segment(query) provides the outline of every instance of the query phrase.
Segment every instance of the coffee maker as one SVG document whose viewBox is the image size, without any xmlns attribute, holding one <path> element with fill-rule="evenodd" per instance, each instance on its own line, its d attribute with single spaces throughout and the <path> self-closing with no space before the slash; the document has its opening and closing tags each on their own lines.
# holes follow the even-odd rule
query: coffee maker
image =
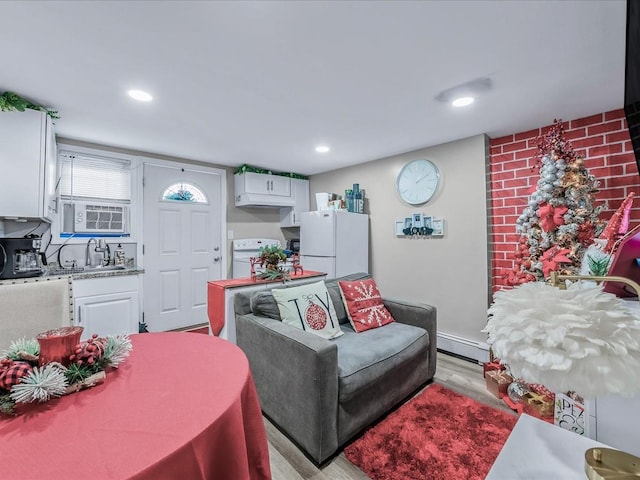
<svg viewBox="0 0 640 480">
<path fill-rule="evenodd" d="M 40 252 L 41 242 L 41 238 L 0 238 L 0 279 L 8 279 L 38 276 L 43 273 L 42 262 L 42 257 Z"/>
<path fill-rule="evenodd" d="M 300 239 L 296 238 L 294 239 L 290 239 L 287 246 L 288 248 L 292 253 L 299 254 L 300 248 Z"/>
</svg>

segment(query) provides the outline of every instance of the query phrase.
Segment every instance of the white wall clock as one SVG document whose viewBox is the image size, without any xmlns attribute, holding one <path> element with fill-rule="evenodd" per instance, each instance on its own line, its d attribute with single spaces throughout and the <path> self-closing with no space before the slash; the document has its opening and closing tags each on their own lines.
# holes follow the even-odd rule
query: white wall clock
<svg viewBox="0 0 640 480">
<path fill-rule="evenodd" d="M 396 186 L 398 193 L 402 200 L 411 205 L 420 205 L 429 201 L 437 190 L 440 180 L 440 174 L 438 169 L 434 163 L 425 159 L 419 159 L 409 162 L 403 166 L 397 177 Z"/>
</svg>

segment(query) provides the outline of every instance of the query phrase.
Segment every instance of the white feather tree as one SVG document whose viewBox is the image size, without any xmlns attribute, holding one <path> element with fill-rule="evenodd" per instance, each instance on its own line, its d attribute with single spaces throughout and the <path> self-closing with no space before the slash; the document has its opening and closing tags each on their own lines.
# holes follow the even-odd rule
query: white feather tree
<svg viewBox="0 0 640 480">
<path fill-rule="evenodd" d="M 576 282 L 564 290 L 539 282 L 530 282 L 509 290 L 500 291 L 495 294 L 493 305 L 489 309 L 489 319 L 484 332 L 488 333 L 488 341 L 497 357 L 508 366 L 514 376 L 530 383 L 542 384 L 556 392 L 574 391 L 587 399 L 603 394 L 631 395 L 640 389 L 640 320 L 633 316 L 623 301 L 613 295 L 602 291 L 601 287 L 590 282 Z"/>
</svg>

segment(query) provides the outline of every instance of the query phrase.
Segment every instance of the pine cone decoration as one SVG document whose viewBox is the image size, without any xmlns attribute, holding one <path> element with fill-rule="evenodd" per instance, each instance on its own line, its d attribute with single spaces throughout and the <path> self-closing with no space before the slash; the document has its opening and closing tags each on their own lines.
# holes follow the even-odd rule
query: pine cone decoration
<svg viewBox="0 0 640 480">
<path fill-rule="evenodd" d="M 104 344 L 102 339 L 99 339 L 97 334 L 94 334 L 90 339 L 77 345 L 74 354 L 69 357 L 70 361 L 80 365 L 87 365 L 92 366 L 103 356 L 105 349 Z"/>
</svg>

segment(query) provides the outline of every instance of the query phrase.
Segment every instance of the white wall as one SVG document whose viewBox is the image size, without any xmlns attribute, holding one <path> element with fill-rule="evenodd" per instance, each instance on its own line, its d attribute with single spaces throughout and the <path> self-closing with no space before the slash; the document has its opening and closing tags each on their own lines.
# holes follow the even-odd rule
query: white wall
<svg viewBox="0 0 640 480">
<path fill-rule="evenodd" d="M 314 176 L 310 180 L 311 204 L 315 209 L 315 192 L 343 193 L 356 182 L 366 191 L 365 213 L 370 213 L 370 269 L 383 295 L 432 304 L 438 308 L 438 330 L 445 335 L 439 342 L 443 347 L 450 335 L 468 340 L 473 348 L 486 349 L 485 335 L 480 331 L 486 323 L 489 294 L 489 266 L 488 259 L 486 166 L 488 141 L 484 134 Z M 401 201 L 395 190 L 396 177 L 404 163 L 418 158 L 428 158 L 438 166 L 442 178 L 439 190 L 428 203 L 420 207 L 412 207 Z M 445 219 L 445 234 L 443 238 L 405 238 L 395 237 L 394 222 L 417 212 Z M 462 354 L 475 358 L 474 354 L 457 351 Z"/>
</svg>

